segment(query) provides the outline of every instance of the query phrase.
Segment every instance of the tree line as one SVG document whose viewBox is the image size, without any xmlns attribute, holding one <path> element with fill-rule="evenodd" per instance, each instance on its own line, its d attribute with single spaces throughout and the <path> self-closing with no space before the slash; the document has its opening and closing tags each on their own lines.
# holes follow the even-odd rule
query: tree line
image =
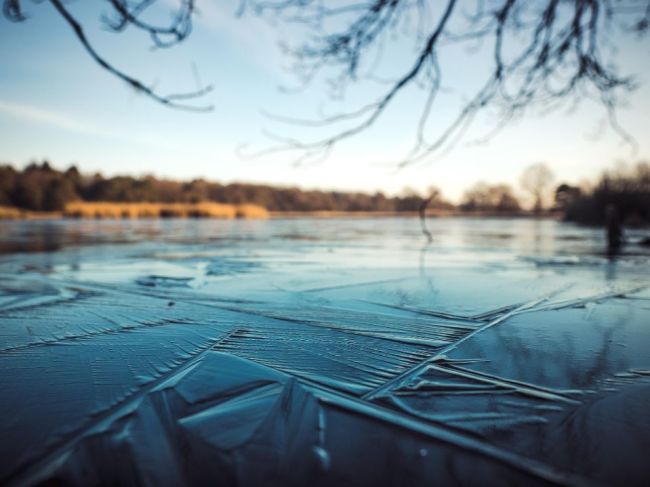
<svg viewBox="0 0 650 487">
<path fill-rule="evenodd" d="M 427 207 L 434 210 L 448 210 L 477 211 L 497 213 L 516 213 L 521 211 L 521 206 L 510 185 L 478 183 L 467 191 L 460 205 L 456 206 L 444 199 L 439 190 L 431 186 L 426 196 L 406 187 L 399 196 L 388 196 L 381 192 L 370 193 L 314 190 L 306 190 L 295 187 L 281 187 L 266 185 L 241 183 L 223 184 L 200 179 L 185 182 L 148 176 L 139 177 L 125 176 L 105 177 L 100 174 L 84 175 L 74 165 L 63 171 L 55 169 L 47 160 L 40 163 L 33 162 L 20 171 L 9 165 L 0 165 L 0 205 L 10 206 L 33 211 L 60 211 L 71 201 L 194 203 L 206 201 L 239 205 L 248 203 L 260 205 L 271 211 L 291 211 L 302 212 L 325 211 L 354 212 L 417 212 L 427 196 L 433 195 Z"/>
<path fill-rule="evenodd" d="M 40 163 L 31 163 L 20 171 L 9 165 L 0 165 L 0 205 L 10 206 L 33 211 L 60 211 L 71 201 L 194 203 L 208 201 L 238 205 L 249 203 L 259 205 L 271 211 L 295 211 L 300 212 L 317 211 L 366 212 L 417 212 L 424 198 L 415 191 L 407 190 L 400 196 L 389 197 L 380 192 L 372 194 L 357 192 L 303 190 L 296 187 L 277 187 L 266 185 L 238 183 L 226 184 L 199 179 L 188 181 L 178 181 L 150 176 L 137 177 L 125 176 L 105 177 L 100 174 L 84 175 L 74 166 L 62 171 L 55 169 L 47 160 Z M 454 209 L 452 205 L 438 196 L 430 207 L 438 209 Z"/>
<path fill-rule="evenodd" d="M 137 177 L 127 176 L 105 177 L 98 173 L 92 175 L 82 174 L 74 165 L 65 170 L 56 170 L 47 160 L 40 163 L 33 162 L 20 171 L 9 165 L 0 165 L 0 206 L 9 206 L 34 211 L 61 211 L 70 201 L 193 203 L 208 201 L 238 205 L 249 203 L 259 205 L 271 211 L 313 212 L 318 211 L 349 212 L 417 212 L 426 200 L 428 209 L 510 215 L 524 213 L 523 206 L 511 185 L 478 182 L 466 190 L 459 204 L 455 205 L 444 199 L 439 190 L 432 186 L 425 196 L 407 188 L 399 196 L 388 196 L 380 192 L 371 193 L 315 190 L 305 190 L 295 187 L 279 187 L 267 185 L 239 183 L 223 184 L 202 179 L 179 181 L 148 176 Z M 553 188 L 553 175 L 545 164 L 533 164 L 522 173 L 521 186 L 530 196 L 534 213 L 553 212 L 561 214 L 568 220 L 588 224 L 603 224 L 606 209 L 610 204 L 617 208 L 623 220 L 630 223 L 650 223 L 650 164 L 639 163 L 631 168 L 622 167 L 604 172 L 596 182 L 578 186 L 562 183 Z"/>
<path fill-rule="evenodd" d="M 623 166 L 603 172 L 598 180 L 593 184 L 586 183 L 583 187 L 566 184 L 562 184 L 557 187 L 555 193 L 555 205 L 558 210 L 562 211 L 566 220 L 593 225 L 604 224 L 607 208 L 612 206 L 619 213 L 622 221 L 629 225 L 642 225 L 650 223 L 650 164 L 642 162 L 630 167 Z"/>
</svg>

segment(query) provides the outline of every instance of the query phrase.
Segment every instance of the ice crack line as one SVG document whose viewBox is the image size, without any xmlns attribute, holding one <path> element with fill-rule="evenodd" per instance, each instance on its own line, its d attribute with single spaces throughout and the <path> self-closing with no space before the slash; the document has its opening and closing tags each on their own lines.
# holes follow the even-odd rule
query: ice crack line
<svg viewBox="0 0 650 487">
<path fill-rule="evenodd" d="M 237 328 L 231 330 L 220 337 L 210 341 L 202 347 L 191 357 L 167 373 L 146 384 L 111 407 L 98 414 L 93 416 L 70 435 L 52 448 L 49 452 L 32 462 L 22 465 L 7 478 L 1 481 L 7 485 L 32 485 L 38 483 L 41 472 L 58 460 L 82 439 L 93 432 L 106 427 L 128 411 L 136 402 L 157 388 L 172 380 L 180 374 L 194 366 L 206 354 L 222 341 L 241 331 Z"/>
<path fill-rule="evenodd" d="M 401 383 L 409 377 L 422 371 L 430 364 L 445 357 L 445 355 L 465 341 L 490 328 L 495 326 L 513 316 L 535 307 L 540 304 L 548 300 L 559 291 L 557 291 L 549 295 L 530 301 L 519 306 L 469 333 L 453 343 L 441 349 L 434 355 L 426 359 L 408 370 L 388 381 L 379 387 L 365 394 L 362 398 L 366 400 L 372 400 L 381 396 L 391 389 L 396 385 Z"/>
</svg>

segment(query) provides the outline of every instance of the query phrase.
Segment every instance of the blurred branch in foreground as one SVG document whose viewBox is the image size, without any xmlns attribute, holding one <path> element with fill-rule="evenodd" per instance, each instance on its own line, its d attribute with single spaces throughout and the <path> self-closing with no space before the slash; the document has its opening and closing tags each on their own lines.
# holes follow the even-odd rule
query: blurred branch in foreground
<svg viewBox="0 0 650 487">
<path fill-rule="evenodd" d="M 181 43 L 190 35 L 192 28 L 192 16 L 195 9 L 194 0 L 182 0 L 167 24 L 154 24 L 143 19 L 145 14 L 158 0 L 139 0 L 135 2 L 124 0 L 109 0 L 104 2 L 109 8 L 109 12 L 102 17 L 103 26 L 112 32 L 120 33 L 130 27 L 143 31 L 148 34 L 155 48 L 169 48 Z M 97 51 L 87 36 L 83 23 L 75 17 L 62 0 L 47 0 L 70 27 L 83 47 L 95 62 L 112 75 L 125 82 L 136 91 L 164 105 L 174 108 L 202 112 L 209 111 L 213 108 L 208 105 L 195 105 L 190 102 L 201 98 L 212 91 L 212 85 L 201 86 L 191 91 L 162 95 L 139 79 L 117 68 Z M 23 10 L 23 0 L 3 0 L 3 12 L 6 18 L 15 22 L 21 22 L 28 19 Z"/>
<path fill-rule="evenodd" d="M 414 124 L 414 144 L 397 165 L 402 167 L 443 153 L 460 140 L 478 113 L 490 108 L 497 109 L 498 119 L 486 140 L 531 108 L 554 109 L 564 101 L 596 98 L 606 109 L 611 127 L 633 147 L 636 142 L 617 124 L 616 111 L 622 95 L 636 87 L 632 76 L 618 72 L 613 63 L 616 49 L 624 38 L 643 39 L 647 33 L 650 17 L 650 0 L 624 0 L 615 2 L 610 0 L 546 0 L 533 2 L 522 0 L 448 0 L 441 2 L 422 0 L 380 0 L 345 3 L 324 0 L 247 0 L 244 4 L 258 12 L 270 14 L 281 21 L 307 25 L 312 33 L 307 41 L 288 50 L 296 59 L 296 70 L 307 84 L 321 74 L 326 76 L 335 93 L 343 93 L 349 84 L 362 80 L 368 84 L 375 78 L 376 61 L 386 47 L 406 38 L 415 49 L 400 51 L 400 61 L 406 60 L 404 71 L 395 72 L 390 80 L 380 80 L 386 88 L 378 98 L 364 101 L 355 99 L 356 109 L 316 119 L 302 119 L 285 116 L 271 116 L 274 121 L 312 129 L 323 135 L 293 137 L 273 136 L 274 145 L 253 155 L 283 152 L 296 153 L 296 163 L 318 160 L 328 155 L 335 146 L 369 129 L 411 88 L 420 89 L 422 102 Z M 450 60 L 441 61 L 450 49 L 465 49 L 458 62 L 480 65 L 488 60 L 489 67 L 483 75 L 477 66 L 474 76 L 479 87 L 462 105 L 456 115 L 442 120 L 436 108 Z M 443 128 L 430 130 L 430 123 L 433 119 Z"/>
</svg>

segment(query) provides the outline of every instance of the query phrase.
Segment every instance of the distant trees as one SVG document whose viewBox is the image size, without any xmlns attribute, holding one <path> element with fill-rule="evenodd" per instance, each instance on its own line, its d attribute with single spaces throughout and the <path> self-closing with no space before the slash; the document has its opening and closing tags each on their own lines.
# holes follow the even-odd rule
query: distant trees
<svg viewBox="0 0 650 487">
<path fill-rule="evenodd" d="M 72 182 L 64 177 L 59 177 L 51 180 L 43 191 L 42 209 L 46 211 L 60 211 L 64 209 L 67 202 L 72 201 L 79 198 Z"/>
<path fill-rule="evenodd" d="M 615 207 L 621 218 L 626 224 L 650 224 L 650 164 L 642 162 L 630 167 L 623 166 L 613 170 L 605 171 L 591 191 L 585 192 L 579 192 L 573 191 L 573 197 L 567 202 L 565 210 L 565 218 L 570 221 L 589 224 L 602 224 L 605 220 L 606 208 L 611 205 Z M 556 191 L 556 195 L 561 187 L 567 185 L 560 185 Z"/>
<path fill-rule="evenodd" d="M 465 192 L 459 208 L 464 211 L 475 211 L 501 213 L 518 213 L 521 209 L 520 204 L 514 195 L 511 187 L 505 184 L 500 184 L 490 185 L 483 182 L 479 182 Z"/>
<path fill-rule="evenodd" d="M 8 166 L 0 166 L 0 205 L 7 205 L 7 206 L 12 204 L 13 196 L 12 194 L 15 186 L 16 175 L 16 171 L 12 167 Z"/>
<path fill-rule="evenodd" d="M 417 211 L 424 200 L 420 194 L 416 191 L 410 188 L 404 188 L 401 196 L 396 203 L 395 211 Z"/>
<path fill-rule="evenodd" d="M 205 201 L 232 204 L 250 203 L 262 206 L 271 211 L 329 211 L 368 212 L 372 211 L 422 213 L 422 209 L 453 210 L 454 206 L 443 198 L 440 191 L 434 187 L 428 189 L 426 197 L 412 189 L 405 188 L 399 196 L 390 197 L 380 192 L 373 193 L 307 190 L 294 187 L 278 187 L 242 183 L 222 184 L 201 179 L 185 182 L 147 176 L 141 177 L 120 176 L 105 178 L 100 174 L 82 175 L 74 165 L 64 171 L 55 170 L 46 160 L 41 163 L 31 163 L 22 170 L 17 170 L 9 165 L 0 165 L 0 205 L 35 211 L 58 211 L 63 209 L 66 203 L 77 200 L 92 201 L 128 202 L 194 203 Z M 590 224 L 603 224 L 606 206 L 614 205 L 625 223 L 650 223 L 650 163 L 639 163 L 631 167 L 622 166 L 605 172 L 593 186 L 584 185 L 580 187 L 562 183 L 556 187 L 554 209 L 563 212 L 567 220 Z M 522 213 L 521 205 L 512 188 L 506 184 L 490 184 L 479 181 L 465 192 L 457 209 L 462 211 L 509 215 Z M 545 169 L 533 166 L 536 184 L 532 185 L 534 195 L 544 194 L 548 178 Z"/>
<path fill-rule="evenodd" d="M 35 211 L 50 211 L 61 210 L 66 202 L 78 198 L 76 190 L 78 173 L 75 167 L 64 173 L 54 170 L 46 160 L 40 165 L 34 163 L 30 164 L 21 173 L 8 166 L 0 166 L 0 204 L 8 205 Z"/>
<path fill-rule="evenodd" d="M 578 199 L 582 196 L 582 191 L 579 187 L 570 185 L 565 183 L 563 183 L 556 187 L 554 198 L 554 209 L 564 211 Z"/>
<path fill-rule="evenodd" d="M 544 208 L 544 201 L 546 194 L 549 190 L 554 179 L 553 174 L 546 164 L 542 163 L 537 163 L 526 168 L 521 177 L 520 182 L 522 188 L 530 194 L 534 201 L 533 209 L 535 213 L 540 213 Z"/>
<path fill-rule="evenodd" d="M 22 171 L 17 171 L 10 166 L 0 166 L 0 204 L 35 211 L 58 211 L 63 209 L 66 203 L 76 200 L 119 202 L 153 202 L 172 203 L 176 202 L 193 203 L 205 201 L 234 204 L 253 203 L 274 211 L 356 211 L 417 212 L 426 199 L 415 191 L 407 190 L 399 197 L 389 197 L 380 192 L 374 194 L 331 191 L 305 191 L 295 187 L 281 187 L 236 183 L 226 185 L 201 179 L 185 182 L 156 178 L 152 176 L 139 177 L 121 176 L 105 178 L 100 174 L 82 176 L 74 165 L 65 171 L 57 171 L 46 161 L 40 164 L 32 163 Z M 432 196 L 429 207 L 434 208 L 454 208 L 451 204 L 445 201 L 438 190 L 432 191 Z"/>
</svg>

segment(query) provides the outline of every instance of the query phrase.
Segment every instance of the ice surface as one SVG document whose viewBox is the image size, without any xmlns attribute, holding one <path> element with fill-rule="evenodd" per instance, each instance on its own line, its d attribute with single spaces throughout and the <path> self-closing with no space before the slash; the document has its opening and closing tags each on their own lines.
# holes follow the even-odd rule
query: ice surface
<svg viewBox="0 0 650 487">
<path fill-rule="evenodd" d="M 0 484 L 31 485 L 47 482 L 80 485 L 502 485 L 506 484 L 643 485 L 650 483 L 650 464 L 643 458 L 650 446 L 650 252 L 635 247 L 614 260 L 604 257 L 600 232 L 552 221 L 441 219 L 431 221 L 434 243 L 426 246 L 415 219 L 295 220 L 259 221 L 73 221 L 0 222 L 0 402 Z"/>
</svg>

